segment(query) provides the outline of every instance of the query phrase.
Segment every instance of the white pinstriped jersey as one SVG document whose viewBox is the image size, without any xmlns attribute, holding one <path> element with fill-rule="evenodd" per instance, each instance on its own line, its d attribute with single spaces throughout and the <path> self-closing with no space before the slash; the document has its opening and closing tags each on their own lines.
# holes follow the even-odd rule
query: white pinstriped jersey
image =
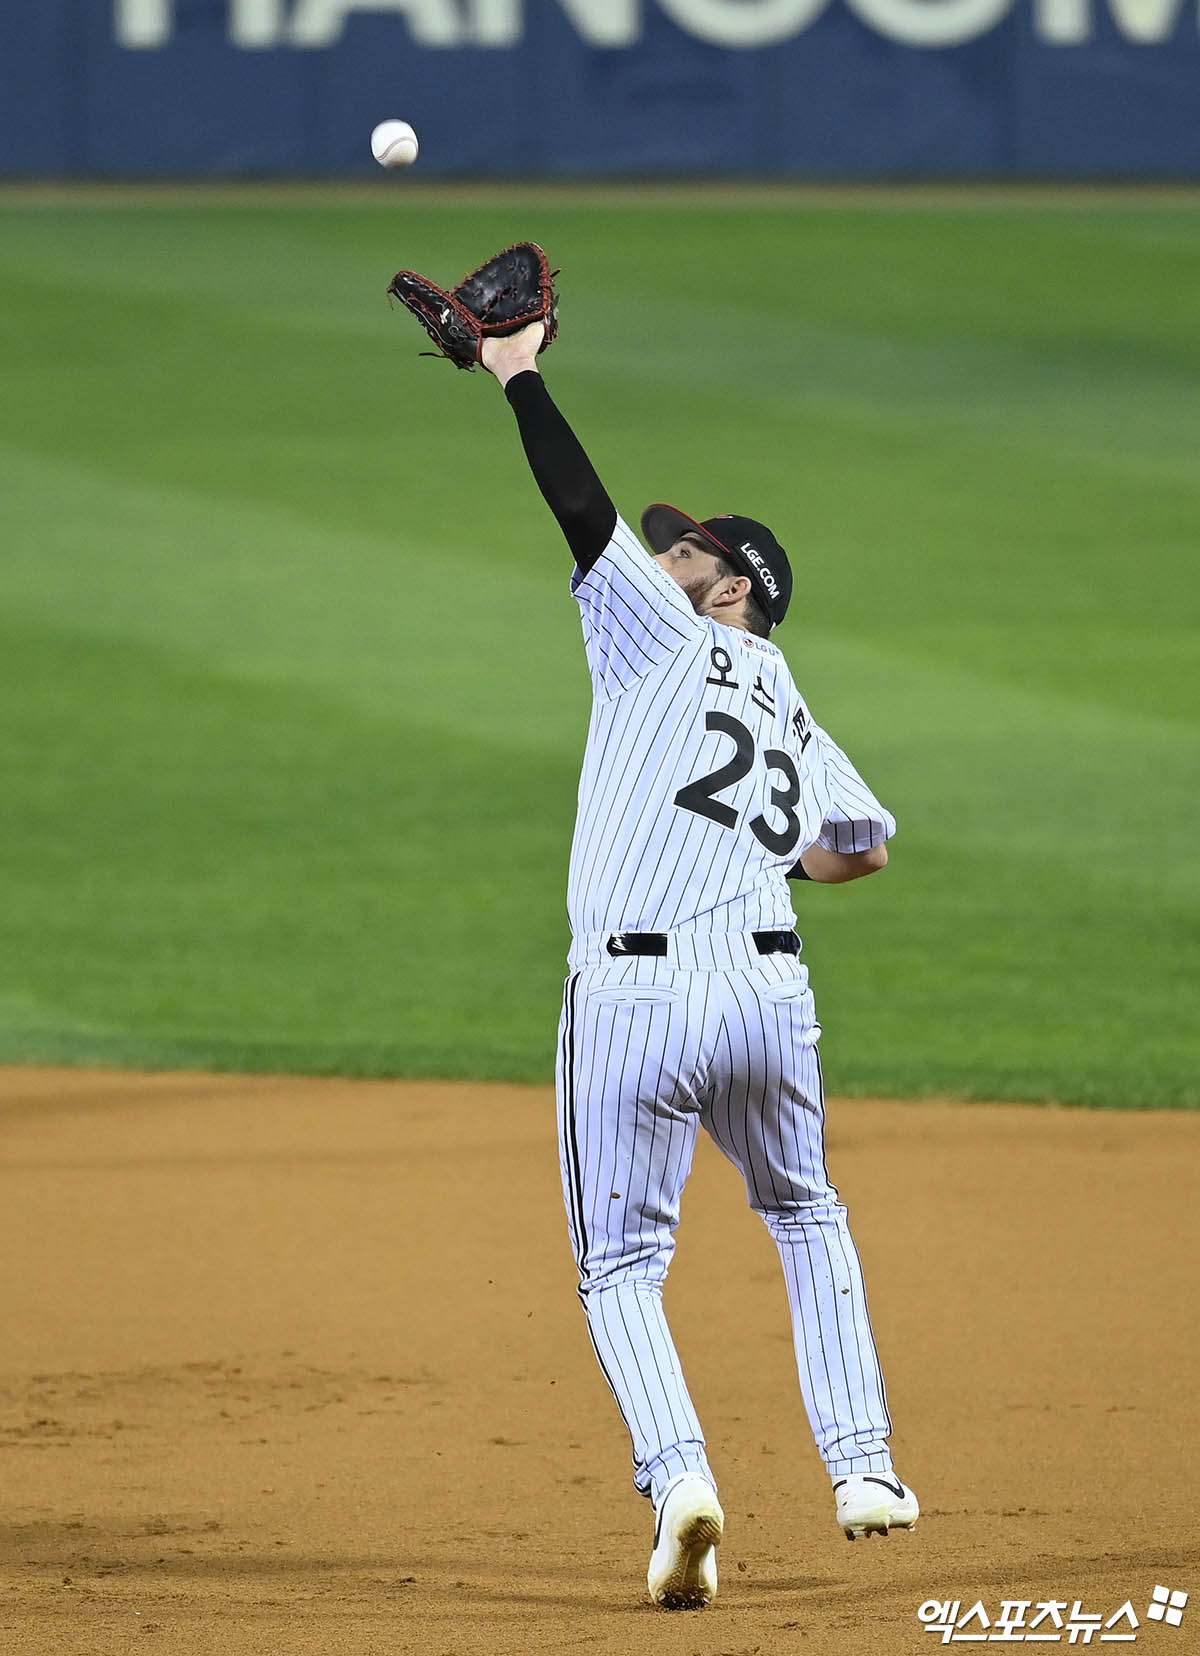
<svg viewBox="0 0 1200 1656">
<path fill-rule="evenodd" d="M 594 701 L 579 790 L 579 807 L 569 875 L 568 910 L 574 936 L 620 931 L 741 932 L 792 928 L 796 920 L 785 873 L 813 843 L 844 853 L 868 849 L 893 835 L 896 821 L 874 797 L 840 747 L 813 721 L 779 649 L 768 641 L 697 615 L 682 588 L 656 564 L 621 518 L 593 569 L 571 580 L 580 607 Z"/>
</svg>

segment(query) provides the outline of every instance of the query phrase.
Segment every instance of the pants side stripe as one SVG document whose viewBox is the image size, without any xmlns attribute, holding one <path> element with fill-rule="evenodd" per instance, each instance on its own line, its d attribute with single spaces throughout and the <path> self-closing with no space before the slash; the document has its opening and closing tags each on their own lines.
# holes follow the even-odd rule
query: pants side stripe
<svg viewBox="0 0 1200 1656">
<path fill-rule="evenodd" d="M 588 1244 L 584 1215 L 584 1201 L 576 1123 L 575 1031 L 577 1012 L 579 974 L 575 973 L 569 981 L 566 992 L 566 1016 L 564 1022 L 563 1053 L 564 1075 L 563 1100 L 563 1144 L 569 1179 L 571 1209 L 577 1244 L 577 1264 L 582 1278 L 585 1274 L 585 1262 Z"/>
</svg>

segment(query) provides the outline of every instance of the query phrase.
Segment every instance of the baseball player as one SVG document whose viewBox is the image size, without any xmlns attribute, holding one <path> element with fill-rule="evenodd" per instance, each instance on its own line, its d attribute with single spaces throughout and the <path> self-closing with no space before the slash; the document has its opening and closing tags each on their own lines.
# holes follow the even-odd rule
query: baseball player
<svg viewBox="0 0 1200 1656">
<path fill-rule="evenodd" d="M 654 1501 L 655 1533 L 647 1580 L 652 1601 L 666 1608 L 701 1607 L 714 1598 L 724 1513 L 661 1302 L 683 1190 L 701 1125 L 737 1167 L 782 1256 L 801 1386 L 816 1443 L 833 1481 L 838 1521 L 848 1538 L 915 1527 L 918 1500 L 895 1475 L 888 1443 L 892 1428 L 856 1250 L 825 1164 L 823 1094 L 816 1019 L 787 879 L 845 882 L 882 869 L 895 824 L 830 737 L 813 720 L 770 633 L 787 612 L 793 580 L 785 552 L 765 525 L 734 515 L 698 522 L 668 504 L 651 505 L 640 519 L 651 557 L 619 515 L 536 367 L 545 327 L 537 321 L 513 336 L 483 342 L 480 360 L 506 391 L 534 477 L 569 543 L 594 695 L 570 866 L 568 908 L 573 937 L 560 1031 L 557 1083 L 563 1189 L 587 1322 L 597 1357 L 632 1437 L 636 1488 Z"/>
</svg>

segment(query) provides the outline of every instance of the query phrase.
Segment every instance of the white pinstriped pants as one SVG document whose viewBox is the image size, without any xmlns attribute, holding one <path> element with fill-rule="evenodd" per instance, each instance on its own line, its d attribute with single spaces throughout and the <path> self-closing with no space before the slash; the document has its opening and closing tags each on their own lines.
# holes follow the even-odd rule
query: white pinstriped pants
<svg viewBox="0 0 1200 1656">
<path fill-rule="evenodd" d="M 790 1305 L 800 1383 L 814 1438 L 831 1474 L 891 1470 L 890 1420 L 857 1251 L 825 1165 L 823 1095 L 813 1000 L 803 965 L 781 953 L 739 970 L 682 970 L 652 956 L 585 966 L 567 979 L 560 1031 L 558 1077 L 560 1155 L 565 1200 L 591 1340 L 632 1438 L 637 1490 L 658 1500 L 668 1483 L 684 1471 L 709 1472 L 703 1435 L 663 1312 L 662 1289 L 674 1248 L 680 1201 L 701 1124 L 745 1177 L 750 1204 L 764 1219 L 780 1251 Z"/>
</svg>

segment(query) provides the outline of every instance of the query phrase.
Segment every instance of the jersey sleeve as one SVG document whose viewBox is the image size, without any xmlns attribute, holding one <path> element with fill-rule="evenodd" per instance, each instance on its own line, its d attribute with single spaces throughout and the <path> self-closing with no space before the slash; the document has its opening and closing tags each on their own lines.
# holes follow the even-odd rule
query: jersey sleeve
<svg viewBox="0 0 1200 1656">
<path fill-rule="evenodd" d="M 827 781 L 829 803 L 816 843 L 825 850 L 842 853 L 853 853 L 871 849 L 892 837 L 896 831 L 896 820 L 876 798 L 844 752 L 822 728 L 813 724 L 813 733 L 820 745 L 820 757 Z"/>
<path fill-rule="evenodd" d="M 671 658 L 704 628 L 682 588 L 657 565 L 619 515 L 610 541 L 595 563 L 586 572 L 576 568 L 570 586 L 580 606 L 587 659 L 597 694 L 613 698 Z"/>
</svg>

